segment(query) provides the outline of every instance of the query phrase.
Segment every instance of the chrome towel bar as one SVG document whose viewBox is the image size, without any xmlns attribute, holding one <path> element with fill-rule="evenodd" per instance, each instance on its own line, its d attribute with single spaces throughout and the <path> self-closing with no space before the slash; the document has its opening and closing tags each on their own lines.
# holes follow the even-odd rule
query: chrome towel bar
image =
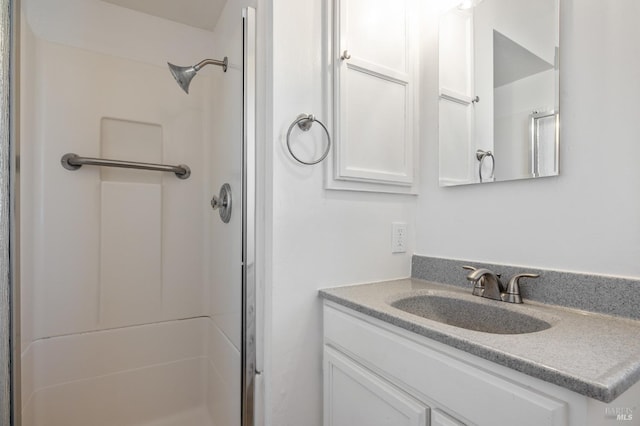
<svg viewBox="0 0 640 426">
<path fill-rule="evenodd" d="M 76 170 L 85 165 L 101 166 L 147 170 L 169 172 L 173 172 L 179 179 L 186 179 L 190 176 L 191 172 L 189 167 L 182 164 L 177 166 L 160 164 L 127 161 L 85 157 L 81 157 L 73 153 L 68 153 L 62 156 L 61 161 L 62 166 L 68 170 Z"/>
</svg>

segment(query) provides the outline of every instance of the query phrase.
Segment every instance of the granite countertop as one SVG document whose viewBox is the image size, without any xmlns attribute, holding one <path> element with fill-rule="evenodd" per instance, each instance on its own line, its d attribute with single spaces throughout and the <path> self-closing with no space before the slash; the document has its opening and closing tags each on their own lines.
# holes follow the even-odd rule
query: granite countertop
<svg viewBox="0 0 640 426">
<path fill-rule="evenodd" d="M 471 296 L 471 290 L 417 279 L 406 279 L 320 290 L 320 295 L 326 299 L 389 323 L 523 373 L 560 386 L 603 402 L 610 402 L 640 380 L 640 321 L 588 312 L 524 300 L 523 304 L 517 305 Z M 549 323 L 553 326 L 543 331 L 524 334 L 494 334 L 470 330 L 449 325 L 417 316 L 393 307 L 389 304 L 401 298 L 430 294 L 451 296 L 496 305 L 501 308 L 532 315 Z"/>
</svg>

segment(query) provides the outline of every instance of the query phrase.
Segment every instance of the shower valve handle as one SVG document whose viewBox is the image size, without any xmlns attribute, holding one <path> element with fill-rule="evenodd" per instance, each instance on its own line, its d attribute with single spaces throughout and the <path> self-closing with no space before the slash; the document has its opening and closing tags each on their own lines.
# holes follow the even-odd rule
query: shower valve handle
<svg viewBox="0 0 640 426">
<path fill-rule="evenodd" d="M 230 222 L 232 207 L 232 201 L 231 188 L 229 184 L 225 183 L 220 190 L 219 195 L 214 195 L 211 200 L 211 207 L 215 210 L 219 210 L 220 217 L 223 222 L 226 223 Z"/>
<path fill-rule="evenodd" d="M 214 210 L 227 207 L 227 200 L 225 199 L 220 199 L 218 195 L 214 195 L 211 200 L 211 205 Z"/>
</svg>

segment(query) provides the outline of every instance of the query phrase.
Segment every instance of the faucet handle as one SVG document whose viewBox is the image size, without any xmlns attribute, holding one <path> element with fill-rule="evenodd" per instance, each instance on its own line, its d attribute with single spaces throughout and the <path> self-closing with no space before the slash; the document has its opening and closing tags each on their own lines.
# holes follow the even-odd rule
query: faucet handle
<svg viewBox="0 0 640 426">
<path fill-rule="evenodd" d="M 541 275 L 533 273 L 522 273 L 514 276 L 509 280 L 506 291 L 503 297 L 503 301 L 513 303 L 522 303 L 520 292 L 519 280 L 522 278 L 537 278 Z"/>
</svg>

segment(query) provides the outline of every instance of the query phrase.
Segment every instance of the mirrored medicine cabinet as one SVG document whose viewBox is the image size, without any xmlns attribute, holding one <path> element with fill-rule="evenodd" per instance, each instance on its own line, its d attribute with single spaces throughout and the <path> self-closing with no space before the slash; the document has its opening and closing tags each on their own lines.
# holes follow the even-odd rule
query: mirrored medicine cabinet
<svg viewBox="0 0 640 426">
<path fill-rule="evenodd" d="M 559 40 L 559 0 L 476 0 L 472 1 L 452 1 L 450 5 L 441 9 L 439 35 L 439 178 L 440 186 L 448 186 L 553 176 L 559 173 L 559 66 L 558 62 Z"/>
</svg>

